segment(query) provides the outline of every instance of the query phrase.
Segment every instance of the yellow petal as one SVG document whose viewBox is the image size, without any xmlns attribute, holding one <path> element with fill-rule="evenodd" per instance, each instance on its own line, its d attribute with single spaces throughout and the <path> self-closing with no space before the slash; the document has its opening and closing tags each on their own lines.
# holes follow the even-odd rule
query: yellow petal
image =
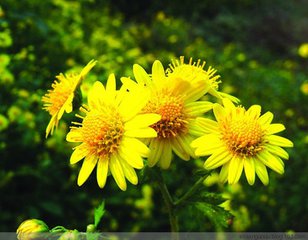
<svg viewBox="0 0 308 240">
<path fill-rule="evenodd" d="M 132 129 L 128 130 L 124 132 L 124 136 L 130 137 L 145 138 L 153 138 L 157 137 L 157 133 L 156 132 L 153 128 L 147 127 L 148 128 Z"/>
<path fill-rule="evenodd" d="M 267 150 L 273 154 L 274 154 L 284 159 L 288 159 L 289 158 L 289 154 L 282 148 L 278 146 L 267 144 L 265 148 Z"/>
<path fill-rule="evenodd" d="M 219 176 L 219 179 L 221 183 L 225 183 L 228 179 L 228 175 L 229 169 L 230 161 L 226 163 L 222 166 Z"/>
<path fill-rule="evenodd" d="M 163 146 L 162 152 L 162 156 L 159 162 L 160 167 L 163 169 L 167 169 L 171 166 L 170 165 L 172 158 L 172 151 L 171 146 L 169 142 L 166 142 Z"/>
<path fill-rule="evenodd" d="M 122 158 L 131 166 L 135 168 L 139 169 L 143 168 L 144 164 L 143 165 L 143 160 L 139 153 L 138 153 L 135 148 L 137 147 L 130 148 L 127 144 L 123 144 L 123 145 L 120 149 L 120 154 L 121 158 Z"/>
<path fill-rule="evenodd" d="M 219 104 L 214 104 L 213 110 L 216 120 L 219 121 L 225 118 L 226 114 L 226 112 L 224 108 Z"/>
<path fill-rule="evenodd" d="M 142 142 L 139 140 L 135 138 L 126 137 L 122 139 L 122 145 L 124 150 L 124 148 L 129 149 L 138 152 L 141 156 L 142 157 L 148 157 L 148 156 L 150 152 L 149 148 Z M 142 163 L 142 165 L 141 168 L 143 165 Z M 139 167 L 134 167 L 137 168 Z"/>
<path fill-rule="evenodd" d="M 204 166 L 208 170 L 217 168 L 231 160 L 232 156 L 226 149 L 222 148 L 221 148 L 216 151 L 205 161 Z"/>
<path fill-rule="evenodd" d="M 88 97 L 88 104 L 91 109 L 99 108 L 97 107 L 103 104 L 102 103 L 105 101 L 105 96 L 106 92 L 105 88 L 101 82 L 97 81 L 93 84 L 93 85 L 89 92 Z"/>
<path fill-rule="evenodd" d="M 284 172 L 284 164 L 282 160 L 274 155 L 265 150 L 263 150 L 257 154 L 257 158 L 261 161 L 262 161 L 262 163 L 270 168 L 276 172 L 280 174 L 283 174 Z"/>
<path fill-rule="evenodd" d="M 115 76 L 114 74 L 110 74 L 107 81 L 106 86 L 106 98 L 107 98 L 109 102 L 113 103 L 115 99 L 116 95 L 116 83 Z"/>
<path fill-rule="evenodd" d="M 192 116 L 199 116 L 206 112 L 210 111 L 213 107 L 213 103 L 212 102 L 204 101 L 198 101 L 196 102 L 192 102 L 185 105 L 186 110 L 189 115 Z"/>
<path fill-rule="evenodd" d="M 161 115 L 152 113 L 148 113 L 150 114 L 140 114 L 136 116 L 127 122 L 126 122 L 124 126 L 126 130 L 135 129 L 145 128 L 157 122 L 161 119 Z"/>
<path fill-rule="evenodd" d="M 261 106 L 259 105 L 253 105 L 246 111 L 246 115 L 250 116 L 255 119 L 258 119 L 261 113 Z"/>
<path fill-rule="evenodd" d="M 250 185 L 253 185 L 255 181 L 255 170 L 254 159 L 252 158 L 246 158 L 244 161 L 244 169 L 246 177 L 247 180 Z"/>
<path fill-rule="evenodd" d="M 151 84 L 151 80 L 149 76 L 145 70 L 139 65 L 138 64 L 134 64 L 133 67 L 133 73 L 137 82 L 142 86 L 149 86 Z"/>
<path fill-rule="evenodd" d="M 293 143 L 288 139 L 283 137 L 274 135 L 271 135 L 266 137 L 266 140 L 268 140 L 270 144 L 279 146 L 284 147 L 293 147 Z"/>
<path fill-rule="evenodd" d="M 190 157 L 189 153 L 185 151 L 185 150 L 180 143 L 180 142 L 175 139 L 174 139 L 170 141 L 172 149 L 175 153 L 178 156 L 182 159 L 187 161 L 188 159 L 189 161 Z"/>
<path fill-rule="evenodd" d="M 191 146 L 195 148 L 210 149 L 214 149 L 221 146 L 223 144 L 221 140 L 220 140 L 218 135 L 212 134 L 207 134 L 205 135 L 200 137 L 192 141 Z M 200 156 L 199 154 L 196 155 Z"/>
<path fill-rule="evenodd" d="M 234 109 L 235 107 L 235 106 L 230 99 L 226 98 L 224 98 L 222 99 L 223 105 L 224 107 L 228 109 Z"/>
<path fill-rule="evenodd" d="M 88 155 L 83 162 L 81 169 L 79 173 L 77 182 L 78 186 L 81 186 L 88 178 L 92 172 L 95 166 L 96 166 L 97 160 L 98 160 L 96 155 Z"/>
<path fill-rule="evenodd" d="M 123 172 L 125 176 L 128 180 L 131 183 L 135 185 L 138 183 L 138 178 L 135 171 L 125 160 L 121 159 L 120 159 L 121 160 L 120 162 L 122 166 Z"/>
<path fill-rule="evenodd" d="M 269 181 L 268 173 L 266 168 L 264 164 L 260 161 L 255 161 L 254 164 L 255 162 L 255 167 L 256 173 L 259 178 L 264 185 L 268 185 Z"/>
<path fill-rule="evenodd" d="M 152 66 L 152 77 L 153 81 L 155 81 L 158 85 L 161 81 L 161 83 L 164 83 L 164 81 L 166 77 L 163 65 L 162 64 L 159 60 L 158 60 L 154 61 L 154 62 Z"/>
<path fill-rule="evenodd" d="M 152 139 L 151 143 L 150 141 L 150 147 L 149 145 L 150 151 L 148 159 L 148 163 L 149 167 L 153 167 L 161 158 L 163 145 L 165 143 L 162 141 L 160 141 L 156 139 Z"/>
<path fill-rule="evenodd" d="M 46 133 L 45 137 L 47 138 L 49 134 L 49 132 L 52 136 L 54 129 L 55 126 L 56 128 L 58 123 L 57 116 L 56 114 L 52 116 L 48 124 L 46 129 Z"/>
<path fill-rule="evenodd" d="M 277 133 L 282 131 L 285 130 L 285 126 L 282 124 L 270 124 L 270 125 L 267 129 L 267 134 L 269 135 Z"/>
<path fill-rule="evenodd" d="M 80 74 L 79 81 L 77 82 L 77 86 L 81 80 L 83 80 L 90 70 L 96 65 L 97 61 L 92 59 L 82 70 Z"/>
<path fill-rule="evenodd" d="M 66 136 L 66 140 L 69 142 L 82 142 L 82 137 L 80 131 L 76 130 L 71 130 Z"/>
<path fill-rule="evenodd" d="M 210 119 L 204 118 L 202 117 L 198 117 L 196 120 L 196 125 L 203 129 L 205 130 L 203 131 L 210 132 L 218 132 L 218 126 L 217 122 Z"/>
<path fill-rule="evenodd" d="M 105 186 L 108 173 L 108 167 L 109 159 L 107 158 L 101 158 L 98 160 L 97 167 L 97 182 L 100 188 L 103 188 Z"/>
<path fill-rule="evenodd" d="M 88 155 L 89 154 L 89 150 L 88 149 L 84 143 L 82 143 L 82 144 L 76 147 L 70 158 L 70 164 L 74 164 L 78 162 Z"/>
<path fill-rule="evenodd" d="M 125 179 L 123 170 L 118 158 L 116 155 L 112 155 L 109 161 L 109 165 L 110 171 L 117 184 L 122 191 L 125 191 L 127 187 Z"/>
<path fill-rule="evenodd" d="M 231 184 L 237 183 L 239 180 L 243 170 L 244 160 L 236 156 L 231 159 L 229 168 L 228 177 L 228 183 Z"/>
<path fill-rule="evenodd" d="M 259 119 L 259 121 L 261 125 L 265 125 L 265 126 L 270 124 L 272 122 L 273 118 L 273 114 L 270 112 L 266 112 L 266 113 L 262 115 Z"/>
</svg>

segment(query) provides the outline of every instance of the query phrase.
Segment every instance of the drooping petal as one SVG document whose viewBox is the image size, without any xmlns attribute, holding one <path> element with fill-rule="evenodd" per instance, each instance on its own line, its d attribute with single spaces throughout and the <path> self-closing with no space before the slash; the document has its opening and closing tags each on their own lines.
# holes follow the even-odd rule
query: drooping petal
<svg viewBox="0 0 308 240">
<path fill-rule="evenodd" d="M 264 185 L 268 185 L 269 181 L 268 173 L 266 168 L 264 164 L 260 161 L 256 160 L 258 161 L 255 161 L 255 167 L 256 173 L 259 178 Z"/>
<path fill-rule="evenodd" d="M 170 142 L 171 146 L 172 146 L 172 150 L 174 151 L 176 155 L 180 157 L 181 159 L 186 160 L 186 161 L 190 159 L 190 156 L 181 145 L 179 142 L 174 139 L 173 138 Z"/>
<path fill-rule="evenodd" d="M 149 149 L 150 147 L 150 153 L 148 159 L 148 165 L 151 167 L 153 167 L 161 158 L 162 153 L 163 141 L 160 141 L 156 139 L 152 139 L 150 143 Z"/>
<path fill-rule="evenodd" d="M 135 185 L 138 183 L 138 179 L 137 175 L 135 171 L 125 160 L 120 158 L 120 162 L 122 166 L 123 172 L 125 176 L 128 180 L 131 183 Z"/>
<path fill-rule="evenodd" d="M 163 146 L 161 157 L 160 161 L 159 162 L 160 167 L 163 169 L 168 169 L 170 166 L 172 158 L 172 151 L 171 146 L 169 142 L 166 142 Z"/>
<path fill-rule="evenodd" d="M 228 179 L 228 175 L 229 169 L 230 161 L 226 163 L 222 166 L 219 176 L 219 179 L 221 183 L 225 183 Z"/>
<path fill-rule="evenodd" d="M 235 156 L 231 159 L 230 163 L 228 175 L 228 180 L 229 184 L 233 184 L 238 182 L 242 173 L 243 169 L 244 161 L 242 158 Z"/>
<path fill-rule="evenodd" d="M 105 186 L 108 173 L 109 158 L 101 158 L 98 160 L 97 167 L 97 182 L 100 188 L 104 188 L 104 186 Z"/>
<path fill-rule="evenodd" d="M 110 171 L 117 184 L 122 191 L 125 191 L 127 187 L 122 166 L 119 161 L 118 156 L 115 154 L 110 157 L 109 165 Z"/>
<path fill-rule="evenodd" d="M 284 164 L 280 158 L 272 154 L 265 150 L 263 150 L 257 154 L 257 158 L 261 161 L 262 161 L 262 163 L 270 168 L 280 174 L 283 174 L 284 172 Z"/>
<path fill-rule="evenodd" d="M 88 155 L 83 162 L 82 166 L 79 173 L 77 182 L 78 186 L 81 186 L 88 178 L 92 172 L 97 163 L 98 159 L 96 155 Z"/>
<path fill-rule="evenodd" d="M 289 154 L 282 148 L 281 147 L 269 144 L 267 144 L 265 148 L 267 150 L 271 153 L 276 155 L 284 159 L 289 159 Z"/>
<path fill-rule="evenodd" d="M 255 166 L 254 162 L 255 162 L 253 158 L 246 158 L 244 161 L 244 169 L 246 177 L 247 180 L 250 185 L 253 185 L 255 181 Z"/>
</svg>

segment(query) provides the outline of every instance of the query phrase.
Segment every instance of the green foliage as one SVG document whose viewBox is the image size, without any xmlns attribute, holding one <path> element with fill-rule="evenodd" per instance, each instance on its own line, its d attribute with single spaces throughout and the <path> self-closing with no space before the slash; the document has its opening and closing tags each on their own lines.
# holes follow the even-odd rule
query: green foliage
<svg viewBox="0 0 308 240">
<path fill-rule="evenodd" d="M 3 0 L 0 4 L 0 210 L 0 231 L 15 231 L 20 222 L 28 218 L 42 218 L 50 225 L 64 225 L 71 229 L 81 229 L 94 219 L 91 210 L 99 205 L 102 198 L 109 200 L 104 213 L 102 205 L 98 208 L 94 225 L 98 225 L 100 217 L 104 215 L 99 231 L 169 231 L 168 218 L 159 192 L 146 177 L 147 169 L 138 173 L 144 175 L 139 184 L 140 189 L 129 184 L 127 192 L 120 192 L 110 178 L 105 189 L 99 189 L 93 176 L 83 187 L 77 188 L 76 181 L 80 165 L 69 166 L 69 157 L 73 146 L 64 141 L 72 117 L 65 117 L 53 137 L 44 140 L 45 130 L 50 116 L 41 109 L 41 96 L 48 90 L 57 73 L 77 71 L 91 59 L 97 59 L 98 63 L 80 87 L 83 94 L 95 80 L 106 81 L 108 75 L 114 71 L 116 77 L 131 76 L 133 63 L 142 64 L 148 71 L 154 59 L 160 59 L 166 67 L 170 59 L 184 55 L 187 61 L 189 57 L 208 61 L 206 67 L 211 65 L 217 68 L 222 80 L 221 89 L 240 98 L 244 106 L 259 104 L 263 107 L 262 112 L 271 111 L 275 113 L 275 122 L 283 122 L 287 129 L 284 134 L 294 142 L 295 148 L 289 151 L 291 160 L 285 162 L 286 173 L 281 176 L 271 172 L 269 186 L 265 187 L 258 182 L 250 187 L 243 178 L 235 187 L 219 184 L 213 173 L 205 182 L 206 188 L 192 198 L 194 206 L 179 211 L 181 231 L 213 231 L 225 228 L 231 231 L 307 231 L 307 190 L 308 94 L 304 87 L 308 79 L 307 59 L 297 55 L 298 46 L 307 40 L 307 17 L 304 12 L 308 7 L 304 1 L 293 2 L 280 0 L 270 1 L 187 1 L 180 4 L 175 1 L 137 1 L 133 4 L 129 1 L 109 1 L 87 0 L 78 1 L 56 0 L 33 0 L 21 1 Z M 170 169 L 162 173 L 173 196 L 183 196 L 193 183 L 194 168 L 202 168 L 204 160 L 197 159 L 187 162 L 175 158 Z M 230 203 L 227 209 L 235 216 L 232 223 L 230 214 L 216 204 L 223 202 L 226 195 Z M 222 196 L 208 192 L 223 192 Z"/>
</svg>

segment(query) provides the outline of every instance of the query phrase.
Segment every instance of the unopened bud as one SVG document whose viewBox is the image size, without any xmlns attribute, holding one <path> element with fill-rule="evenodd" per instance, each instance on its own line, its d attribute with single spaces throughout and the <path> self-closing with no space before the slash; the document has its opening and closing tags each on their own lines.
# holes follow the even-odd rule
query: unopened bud
<svg viewBox="0 0 308 240">
<path fill-rule="evenodd" d="M 16 232 L 17 234 L 17 238 L 20 240 L 26 240 L 43 239 L 42 237 L 42 233 L 50 231 L 47 225 L 42 221 L 37 219 L 30 219 L 21 223 Z"/>
</svg>

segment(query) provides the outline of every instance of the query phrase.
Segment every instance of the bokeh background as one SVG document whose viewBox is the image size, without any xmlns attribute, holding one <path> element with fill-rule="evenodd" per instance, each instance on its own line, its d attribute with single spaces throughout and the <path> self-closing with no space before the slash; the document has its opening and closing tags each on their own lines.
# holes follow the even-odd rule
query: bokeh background
<svg viewBox="0 0 308 240">
<path fill-rule="evenodd" d="M 80 165 L 69 166 L 69 157 L 72 151 L 65 138 L 72 116 L 65 117 L 55 134 L 46 140 L 44 136 L 49 117 L 48 113 L 42 110 L 41 96 L 49 89 L 54 78 L 60 72 L 78 71 L 92 59 L 97 59 L 98 63 L 88 76 L 82 87 L 85 92 L 95 80 L 105 81 L 109 73 L 115 73 L 117 77 L 132 76 L 132 65 L 136 62 L 149 71 L 154 60 L 159 58 L 167 68 L 169 61 L 180 56 L 208 61 L 206 66 L 214 66 L 221 76 L 220 89 L 240 98 L 243 105 L 261 104 L 264 112 L 271 111 L 275 114 L 274 122 L 284 123 L 287 129 L 282 135 L 292 140 L 296 146 L 289 150 L 290 160 L 285 162 L 285 174 L 281 176 L 270 171 L 270 185 L 265 187 L 258 180 L 254 186 L 249 186 L 243 176 L 239 184 L 232 186 L 218 184 L 215 172 L 205 183 L 210 191 L 220 192 L 230 200 L 226 205 L 235 217 L 226 231 L 308 231 L 308 168 L 308 103 L 308 2 L 304 0 L 287 1 L 283 0 L 268 0 L 168 1 L 82 0 L 78 1 L 58 0 L 27 0 L 23 1 L 1 0 L 0 7 L 0 231 L 14 231 L 23 220 L 30 218 L 40 218 L 50 226 L 63 225 L 68 228 L 84 231 L 87 224 L 92 222 L 93 210 L 104 198 L 106 202 L 106 213 L 100 226 L 100 231 L 169 231 L 168 216 L 158 191 L 147 178 L 142 178 L 137 188 L 129 184 L 127 192 L 120 192 L 112 178 L 108 179 L 107 186 L 102 190 L 96 185 L 95 174 L 80 188 L 75 184 Z M 193 182 L 194 171 L 202 166 L 202 160 L 183 161 L 175 159 L 170 170 L 164 173 L 171 192 L 176 197 L 185 192 Z M 216 231 L 218 227 L 201 213 L 183 208 L 179 211 L 180 231 Z"/>
</svg>

